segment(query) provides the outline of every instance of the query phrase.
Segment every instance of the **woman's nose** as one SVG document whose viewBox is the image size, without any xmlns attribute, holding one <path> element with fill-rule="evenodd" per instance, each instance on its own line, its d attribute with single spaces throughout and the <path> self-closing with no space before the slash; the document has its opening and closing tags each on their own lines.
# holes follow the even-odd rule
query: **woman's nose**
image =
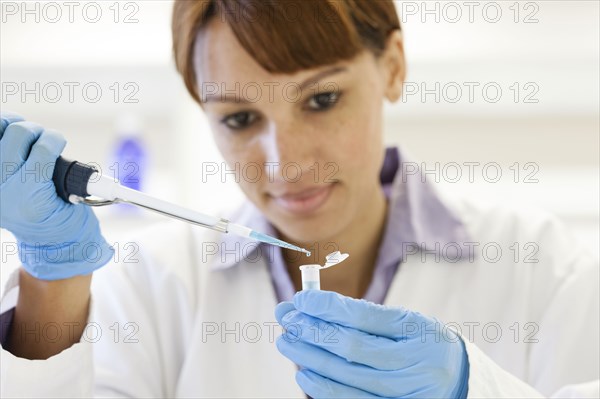
<svg viewBox="0 0 600 399">
<path fill-rule="evenodd" d="M 312 166 L 315 161 L 316 150 L 314 142 L 311 137 L 311 132 L 304 131 L 296 124 L 289 123 L 285 124 L 281 123 L 272 123 L 268 128 L 266 133 L 263 137 L 262 145 L 265 158 L 265 163 L 270 168 L 279 172 L 284 172 L 293 169 L 300 172 Z"/>
</svg>

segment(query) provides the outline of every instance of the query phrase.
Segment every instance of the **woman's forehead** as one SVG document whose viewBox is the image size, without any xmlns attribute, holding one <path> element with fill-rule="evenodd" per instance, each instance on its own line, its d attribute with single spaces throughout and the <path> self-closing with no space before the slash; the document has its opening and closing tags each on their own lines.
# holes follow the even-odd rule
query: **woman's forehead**
<svg viewBox="0 0 600 399">
<path fill-rule="evenodd" d="M 368 50 L 361 53 L 352 60 L 342 60 L 335 63 L 302 70 L 294 73 L 273 73 L 266 70 L 244 49 L 227 23 L 215 17 L 197 34 L 194 52 L 194 67 L 198 84 L 230 84 L 234 86 L 237 82 L 241 85 L 259 82 L 270 82 L 282 84 L 290 83 L 299 84 L 314 76 L 332 69 L 336 69 L 351 72 L 355 69 L 362 56 L 368 56 Z"/>
<path fill-rule="evenodd" d="M 218 18 L 213 18 L 197 35 L 195 43 L 194 56 L 194 66 L 198 83 L 203 82 L 237 82 L 241 84 L 256 80 L 271 79 L 275 76 L 262 68 L 241 45 L 227 23 L 222 21 Z"/>
</svg>

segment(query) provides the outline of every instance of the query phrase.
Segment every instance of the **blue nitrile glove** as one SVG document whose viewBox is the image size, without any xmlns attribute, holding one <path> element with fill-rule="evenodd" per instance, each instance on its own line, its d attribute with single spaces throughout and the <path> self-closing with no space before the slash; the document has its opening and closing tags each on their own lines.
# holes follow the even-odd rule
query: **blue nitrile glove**
<svg viewBox="0 0 600 399">
<path fill-rule="evenodd" d="M 57 280 L 90 273 L 108 262 L 112 257 L 114 251 L 101 235 L 98 221 L 91 209 L 85 205 L 76 205 L 65 202 L 57 196 L 52 178 L 55 162 L 66 145 L 65 139 L 58 133 L 47 130 L 37 124 L 23 121 L 21 117 L 15 114 L 3 112 L 0 116 L 0 162 L 1 166 L 0 187 L 0 226 L 12 232 L 17 240 L 21 263 L 28 273 L 37 278 L 45 280 Z"/>
<path fill-rule="evenodd" d="M 296 376 L 296 381 L 305 393 L 314 398 L 365 398 L 388 397 L 449 398 L 467 398 L 469 366 L 463 341 L 454 331 L 446 328 L 437 320 L 400 307 L 388 307 L 350 298 L 331 291 L 307 290 L 296 293 L 293 302 L 280 302 L 275 312 L 278 321 L 287 331 L 276 340 L 279 352 L 301 367 Z"/>
</svg>

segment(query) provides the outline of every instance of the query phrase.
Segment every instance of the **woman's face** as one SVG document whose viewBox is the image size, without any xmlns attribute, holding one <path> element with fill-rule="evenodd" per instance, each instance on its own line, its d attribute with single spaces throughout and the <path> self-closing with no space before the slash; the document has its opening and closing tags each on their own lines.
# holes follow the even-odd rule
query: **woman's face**
<svg viewBox="0 0 600 399">
<path fill-rule="evenodd" d="M 366 51 L 352 60 L 287 75 L 268 73 L 243 49 L 226 23 L 214 18 L 198 36 L 195 52 L 195 69 L 204 109 L 210 123 L 216 144 L 230 168 L 240 171 L 239 185 L 245 194 L 284 236 L 297 242 L 313 242 L 333 239 L 369 208 L 374 196 L 380 193 L 379 173 L 383 162 L 382 121 L 383 100 L 389 90 L 390 73 L 385 63 Z"/>
</svg>

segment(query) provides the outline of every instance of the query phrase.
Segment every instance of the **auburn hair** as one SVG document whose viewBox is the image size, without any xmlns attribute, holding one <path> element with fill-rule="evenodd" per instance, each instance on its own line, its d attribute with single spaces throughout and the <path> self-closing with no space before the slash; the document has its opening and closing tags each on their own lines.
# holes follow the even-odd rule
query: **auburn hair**
<svg viewBox="0 0 600 399">
<path fill-rule="evenodd" d="M 399 20 L 393 0 L 182 0 L 176 0 L 173 7 L 172 24 L 173 51 L 177 70 L 182 76 L 188 91 L 199 104 L 200 98 L 194 67 L 194 46 L 197 35 L 212 18 L 220 18 L 230 26 L 235 36 L 245 50 L 266 70 L 272 73 L 292 73 L 350 59 L 366 49 L 378 56 L 385 48 L 388 36 L 392 31 L 401 29 Z"/>
</svg>

